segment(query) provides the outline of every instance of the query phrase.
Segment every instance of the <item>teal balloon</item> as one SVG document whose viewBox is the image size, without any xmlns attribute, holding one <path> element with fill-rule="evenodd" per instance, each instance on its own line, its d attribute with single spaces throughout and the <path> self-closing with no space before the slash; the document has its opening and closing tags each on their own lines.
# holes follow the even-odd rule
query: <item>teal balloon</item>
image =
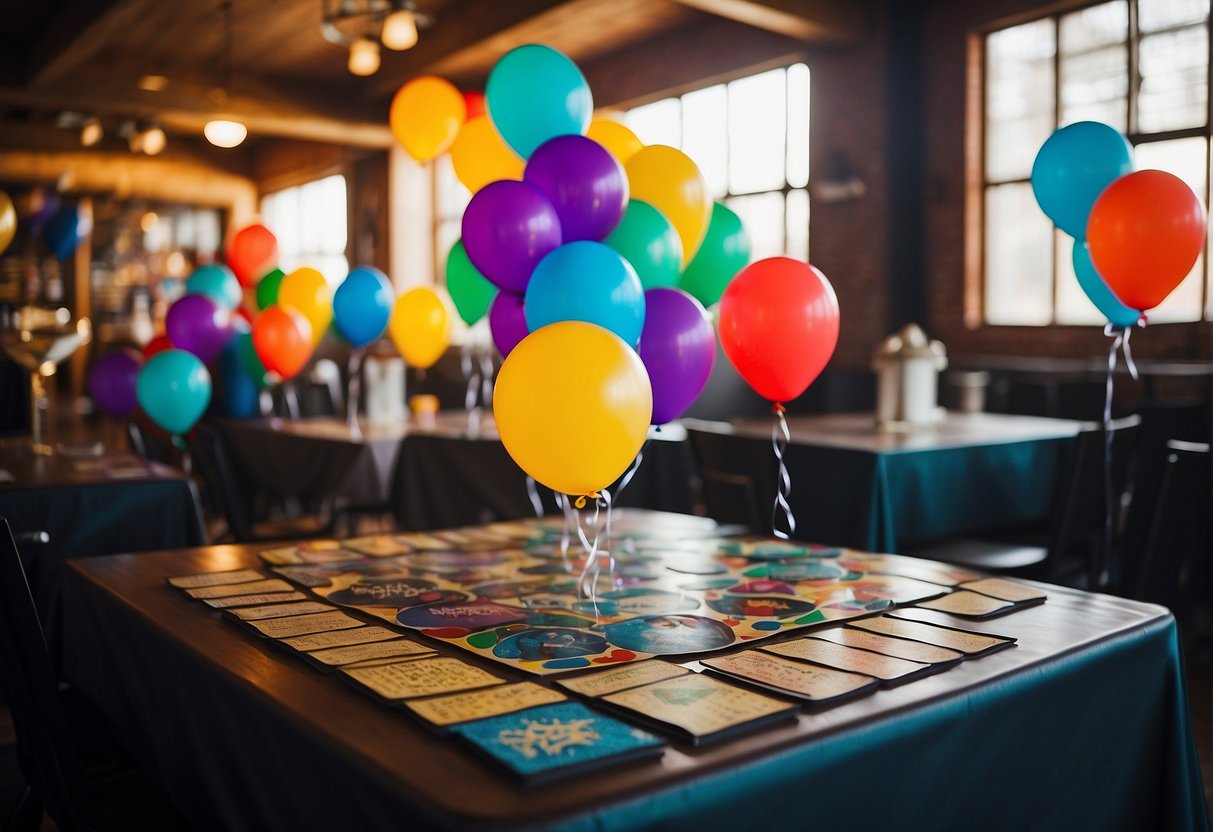
<svg viewBox="0 0 1213 832">
<path fill-rule="evenodd" d="M 256 382 L 245 370 L 240 336 L 236 336 L 228 343 L 220 354 L 218 361 L 218 396 L 220 408 L 225 415 L 232 418 L 250 418 L 260 415 L 260 390 Z M 248 333 L 242 333 L 243 337 L 249 338 Z"/>
<path fill-rule="evenodd" d="M 276 303 L 281 282 L 286 275 L 280 268 L 274 268 L 260 279 L 257 285 L 256 294 L 257 305 L 260 310 L 265 310 Z"/>
<path fill-rule="evenodd" d="M 1121 328 L 1134 326 L 1140 317 L 1140 312 L 1122 303 L 1115 295 L 1093 265 L 1086 242 L 1079 240 L 1074 240 L 1072 252 L 1072 261 L 1079 285 L 1098 310 L 1103 314 L 1114 327 Z"/>
<path fill-rule="evenodd" d="M 453 246 L 448 255 L 445 268 L 447 290 L 462 320 L 470 327 L 486 315 L 497 292 L 497 288 L 480 273 L 471 262 L 460 239 Z"/>
<path fill-rule="evenodd" d="M 677 286 L 682 269 L 683 251 L 681 240 L 675 228 L 664 215 L 649 203 L 634 199 L 629 202 L 623 217 L 612 233 L 602 241 L 625 258 L 635 269 L 644 290 Z"/>
<path fill-rule="evenodd" d="M 524 301 L 524 313 L 527 327 L 531 333 L 551 323 L 574 320 L 592 323 L 614 332 L 631 347 L 638 343 L 645 321 L 645 302 L 643 289 L 633 267 L 616 252 L 602 243 L 591 241 L 577 241 L 558 247 L 543 258 L 536 267 L 527 286 Z"/>
<path fill-rule="evenodd" d="M 1078 240 L 1085 240 L 1087 221 L 1094 203 L 1108 185 L 1133 170 L 1131 147 L 1125 137 L 1112 127 L 1098 122 L 1084 121 L 1067 125 L 1054 132 L 1044 143 L 1038 152 L 1032 168 L 1031 181 L 1034 195 L 1043 212 L 1063 231 Z"/>
<path fill-rule="evenodd" d="M 374 267 L 360 266 L 351 271 L 333 295 L 333 324 L 340 335 L 356 347 L 363 347 L 381 337 L 386 329 L 392 312 L 394 297 L 391 285 L 384 273 Z"/>
<path fill-rule="evenodd" d="M 485 96 L 488 113 L 499 134 L 512 149 L 526 160 L 540 144 L 559 135 L 585 134 L 591 119 L 593 103 L 589 86 L 582 72 L 569 58 L 548 46 L 530 44 L 518 47 L 505 54 L 493 68 L 487 82 Z"/>
<path fill-rule="evenodd" d="M 751 253 L 751 245 L 749 236 L 737 214 L 720 202 L 716 201 L 704 240 L 679 281 L 678 287 L 697 299 L 706 307 L 710 307 L 719 300 L 727 286 L 741 269 L 748 265 Z"/>
<path fill-rule="evenodd" d="M 186 281 L 186 293 L 206 295 L 226 309 L 233 310 L 239 306 L 243 298 L 241 287 L 233 272 L 225 265 L 213 263 L 198 267 Z"/>
<path fill-rule="evenodd" d="M 152 421 L 171 434 L 182 435 L 190 430 L 206 410 L 212 395 L 211 377 L 202 361 L 192 354 L 178 349 L 169 349 L 153 355 L 144 365 L 137 378 L 136 389 L 139 404 Z"/>
</svg>

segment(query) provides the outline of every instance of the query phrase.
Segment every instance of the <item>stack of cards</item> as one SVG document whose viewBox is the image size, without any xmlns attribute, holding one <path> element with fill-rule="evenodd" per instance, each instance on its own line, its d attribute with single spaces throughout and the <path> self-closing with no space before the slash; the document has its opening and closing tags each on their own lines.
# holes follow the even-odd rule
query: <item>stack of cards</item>
<svg viewBox="0 0 1213 832">
<path fill-rule="evenodd" d="M 959 590 L 934 600 L 918 603 L 920 607 L 949 613 L 960 617 L 978 619 L 991 618 L 1044 602 L 1047 597 L 1046 593 L 1017 582 L 999 578 L 987 578 L 959 584 Z"/>
<path fill-rule="evenodd" d="M 895 615 L 889 615 L 849 622 L 846 627 L 897 638 L 920 642 L 958 652 L 969 658 L 977 658 L 1011 646 L 1016 642 L 1014 638 L 971 632 L 910 619 L 908 614 L 914 611 L 899 610 Z"/>
<path fill-rule="evenodd" d="M 403 706 L 433 727 L 444 728 L 454 725 L 564 701 L 568 699 L 564 694 L 533 682 L 520 682 L 447 695 L 406 701 Z"/>
<path fill-rule="evenodd" d="M 912 681 L 923 676 L 942 670 L 944 666 L 895 657 L 821 639 L 805 638 L 782 643 L 762 646 L 761 649 L 774 654 L 838 670 L 860 674 L 878 679 L 883 687 L 890 687 Z"/>
<path fill-rule="evenodd" d="M 879 684 L 879 680 L 871 676 L 813 665 L 758 650 L 747 650 L 733 655 L 701 660 L 702 664 L 710 670 L 784 695 L 794 697 L 814 705 L 831 704 L 867 694 L 875 690 Z"/>
<path fill-rule="evenodd" d="M 396 704 L 403 700 L 469 690 L 503 684 L 504 680 L 479 668 L 454 658 L 437 657 L 433 658 L 418 658 L 386 664 L 363 665 L 343 668 L 341 672 L 347 678 L 385 702 Z"/>
</svg>

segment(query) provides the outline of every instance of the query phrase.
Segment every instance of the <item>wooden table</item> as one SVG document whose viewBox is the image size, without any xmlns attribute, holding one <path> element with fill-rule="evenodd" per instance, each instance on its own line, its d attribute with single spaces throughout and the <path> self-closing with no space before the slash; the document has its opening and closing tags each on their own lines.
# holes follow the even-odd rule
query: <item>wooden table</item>
<svg viewBox="0 0 1213 832">
<path fill-rule="evenodd" d="M 1160 607 L 1050 586 L 1048 602 L 987 623 L 964 623 L 965 628 L 1019 637 L 1019 645 L 927 678 L 707 748 L 670 745 L 661 758 L 531 789 L 498 773 L 454 743 L 237 627 L 164 584 L 167 576 L 256 565 L 253 546 L 223 546 L 76 561 L 64 592 L 69 605 L 67 676 L 124 731 L 123 739 L 201 828 L 241 830 L 356 829 L 638 829 L 973 828 L 1206 828 L 1203 797 L 1188 716 L 1174 620 Z"/>
</svg>

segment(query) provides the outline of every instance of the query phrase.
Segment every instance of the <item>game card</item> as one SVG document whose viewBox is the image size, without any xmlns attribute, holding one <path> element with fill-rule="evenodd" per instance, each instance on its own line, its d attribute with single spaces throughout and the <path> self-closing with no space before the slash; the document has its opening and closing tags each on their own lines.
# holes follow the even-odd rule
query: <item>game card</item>
<svg viewBox="0 0 1213 832">
<path fill-rule="evenodd" d="M 345 548 L 338 541 L 328 540 L 305 541 L 295 545 L 260 551 L 259 556 L 265 562 L 274 565 L 305 564 L 319 564 L 355 560 L 360 556 L 356 553 Z"/>
<path fill-rule="evenodd" d="M 248 625 L 264 635 L 276 639 L 305 635 L 313 633 L 361 627 L 365 623 L 341 611 L 334 611 L 314 614 L 292 616 L 284 618 L 276 618 L 260 621 L 249 621 Z"/>
<path fill-rule="evenodd" d="M 850 622 L 845 626 L 936 645 L 958 651 L 971 658 L 1014 644 L 1014 639 L 954 629 L 895 617 L 882 616 Z"/>
<path fill-rule="evenodd" d="M 885 655 L 921 663 L 936 665 L 953 665 L 963 660 L 965 655 L 957 651 L 942 647 L 857 629 L 838 628 L 811 633 L 808 638 L 822 640 L 879 653 Z"/>
<path fill-rule="evenodd" d="M 314 601 L 304 601 L 296 603 L 276 604 L 228 609 L 226 613 L 241 620 L 250 621 L 285 617 L 306 614 L 327 612 L 336 609 L 332 605 Z"/>
<path fill-rule="evenodd" d="M 985 618 L 1014 609 L 1015 605 L 1011 602 L 1002 600 L 967 590 L 961 590 L 929 601 L 919 602 L 918 606 L 968 618 Z"/>
<path fill-rule="evenodd" d="M 180 589 L 193 589 L 205 587 L 254 581 L 266 578 L 264 574 L 256 570 L 249 569 L 206 573 L 182 576 L 172 577 L 166 579 L 169 584 Z"/>
<path fill-rule="evenodd" d="M 704 674 L 691 673 L 679 677 L 607 695 L 601 700 L 614 706 L 626 709 L 644 718 L 673 726 L 698 741 L 721 736 L 748 724 L 755 728 L 777 719 L 790 718 L 799 710 L 795 704 L 731 685 Z"/>
<path fill-rule="evenodd" d="M 454 658 L 442 657 L 358 668 L 346 668 L 341 671 L 385 700 L 399 700 L 447 693 L 501 684 L 503 680 L 485 671 Z"/>
<path fill-rule="evenodd" d="M 204 603 L 213 608 L 224 609 L 234 607 L 264 605 L 306 600 L 307 596 L 297 591 L 287 592 L 269 593 L 233 596 L 223 598 L 205 599 Z"/>
<path fill-rule="evenodd" d="M 302 652 L 367 643 L 399 638 L 401 633 L 379 626 L 365 626 L 357 628 L 323 632 L 282 639 L 282 643 L 291 648 Z"/>
<path fill-rule="evenodd" d="M 327 666 L 333 667 L 367 661 L 375 659 L 429 656 L 435 655 L 436 651 L 424 645 L 404 639 L 397 639 L 325 649 L 307 653 L 306 657 Z"/>
<path fill-rule="evenodd" d="M 206 586 L 185 590 L 186 594 L 195 599 L 206 599 L 228 597 L 239 595 L 294 591 L 295 587 L 280 579 L 267 579 L 241 583 Z"/>
<path fill-rule="evenodd" d="M 819 704 L 859 695 L 875 689 L 879 681 L 870 676 L 820 667 L 755 650 L 751 650 L 728 656 L 701 660 L 704 666 L 739 679 Z"/>
<path fill-rule="evenodd" d="M 568 690 L 590 697 L 598 697 L 623 690 L 683 675 L 693 672 L 677 665 L 658 660 L 648 660 L 637 663 L 626 665 L 566 679 L 559 679 L 555 682 Z"/>
<path fill-rule="evenodd" d="M 932 665 L 884 655 L 838 644 L 828 641 L 807 638 L 783 643 L 763 646 L 759 648 L 778 655 L 807 661 L 845 671 L 871 676 L 888 683 L 905 682 L 932 670 Z"/>
<path fill-rule="evenodd" d="M 393 535 L 375 535 L 348 539 L 343 542 L 344 548 L 373 557 L 390 557 L 408 553 L 412 550 L 402 543 Z"/>
<path fill-rule="evenodd" d="M 1048 596 L 1045 592 L 1014 581 L 998 578 L 988 578 L 961 584 L 961 588 L 985 595 L 1019 604 L 1028 602 L 1045 600 Z"/>
<path fill-rule="evenodd" d="M 561 693 L 532 682 L 523 682 L 427 699 L 413 700 L 405 703 L 406 707 L 423 719 L 436 726 L 446 726 L 500 715 L 539 706 L 564 701 L 568 698 Z"/>
</svg>

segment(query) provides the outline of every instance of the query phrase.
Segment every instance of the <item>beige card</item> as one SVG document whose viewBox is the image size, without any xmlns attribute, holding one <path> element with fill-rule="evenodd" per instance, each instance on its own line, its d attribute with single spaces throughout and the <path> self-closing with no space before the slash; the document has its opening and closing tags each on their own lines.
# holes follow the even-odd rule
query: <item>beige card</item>
<svg viewBox="0 0 1213 832">
<path fill-rule="evenodd" d="M 345 561 L 358 557 L 357 555 L 343 548 L 339 542 L 328 540 L 314 540 L 290 546 L 261 551 L 259 555 L 263 561 L 275 565 L 304 564 L 314 564 Z"/>
<path fill-rule="evenodd" d="M 308 654 L 309 657 L 329 666 L 339 666 L 365 661 L 392 657 L 425 656 L 435 655 L 436 651 L 426 646 L 404 639 L 390 640 L 319 650 Z"/>
<path fill-rule="evenodd" d="M 347 668 L 341 671 L 385 699 L 406 699 L 453 692 L 501 684 L 503 680 L 485 671 L 456 659 L 444 657 L 357 668 Z"/>
<path fill-rule="evenodd" d="M 1036 600 L 1043 600 L 1048 596 L 1045 592 L 1014 581 L 998 578 L 989 578 L 961 584 L 961 588 L 996 598 L 1017 603 Z"/>
<path fill-rule="evenodd" d="M 299 591 L 283 592 L 233 596 L 223 598 L 207 599 L 203 602 L 212 608 L 223 609 L 233 607 L 263 605 L 304 600 L 308 597 Z"/>
<path fill-rule="evenodd" d="M 172 586 L 183 589 L 189 589 L 246 582 L 267 578 L 264 574 L 252 569 L 244 569 L 232 571 L 207 573 L 167 578 L 167 582 Z"/>
<path fill-rule="evenodd" d="M 321 632 L 361 627 L 365 623 L 341 611 L 335 611 L 314 614 L 247 622 L 253 627 L 266 636 L 273 638 L 284 638 Z"/>
<path fill-rule="evenodd" d="M 806 638 L 779 644 L 762 646 L 758 648 L 783 656 L 814 662 L 841 670 L 859 673 L 890 681 L 914 674 L 929 668 L 928 664 L 887 656 L 826 641 Z"/>
<path fill-rule="evenodd" d="M 932 609 L 960 616 L 982 617 L 1013 608 L 1013 603 L 966 590 L 960 590 L 933 600 L 917 603 L 921 608 Z"/>
<path fill-rule="evenodd" d="M 397 540 L 396 536 L 388 535 L 377 535 L 348 539 L 344 543 L 346 548 L 374 557 L 389 557 L 408 553 L 411 549 Z"/>
<path fill-rule="evenodd" d="M 603 700 L 650 718 L 682 728 L 697 737 L 702 737 L 756 720 L 782 713 L 793 713 L 798 709 L 794 704 L 731 685 L 703 674 L 693 673 L 608 695 Z"/>
<path fill-rule="evenodd" d="M 204 599 L 228 597 L 239 595 L 294 591 L 295 587 L 280 579 L 268 579 L 234 584 L 228 584 L 209 586 L 185 590 L 190 597 L 197 599 Z"/>
<path fill-rule="evenodd" d="M 950 649 L 920 642 L 883 635 L 865 630 L 839 628 L 810 633 L 809 638 L 827 641 L 912 661 L 930 664 L 944 664 L 964 659 L 964 654 Z"/>
<path fill-rule="evenodd" d="M 824 701 L 857 692 L 866 687 L 874 685 L 876 680 L 869 676 L 820 667 L 754 650 L 728 656 L 701 660 L 702 664 L 737 677 L 789 692 L 811 701 Z"/>
<path fill-rule="evenodd" d="M 277 604 L 229 609 L 228 613 L 242 620 L 248 621 L 278 618 L 306 614 L 326 612 L 336 609 L 333 605 L 314 601 L 304 601 L 296 603 Z"/>
<path fill-rule="evenodd" d="M 477 691 L 408 702 L 406 706 L 420 717 L 435 725 L 444 726 L 510 713 L 528 708 L 564 701 L 568 698 L 561 693 L 532 682 L 521 682 Z"/>
<path fill-rule="evenodd" d="M 397 538 L 400 542 L 415 549 L 430 550 L 449 550 L 453 548 L 452 544 L 428 534 L 420 533 L 399 534 Z"/>
<path fill-rule="evenodd" d="M 883 616 L 849 622 L 846 626 L 897 637 L 919 641 L 955 650 L 970 656 L 1008 643 L 1007 639 L 971 632 L 955 630 L 919 622 Z"/>
<path fill-rule="evenodd" d="M 283 639 L 282 643 L 291 648 L 302 652 L 389 640 L 399 638 L 401 633 L 379 626 L 366 626 L 358 628 L 324 632 Z"/>
<path fill-rule="evenodd" d="M 558 684 L 576 693 L 591 697 L 598 697 L 630 688 L 672 678 L 693 672 L 685 668 L 659 660 L 648 660 L 571 678 L 555 680 Z"/>
</svg>

